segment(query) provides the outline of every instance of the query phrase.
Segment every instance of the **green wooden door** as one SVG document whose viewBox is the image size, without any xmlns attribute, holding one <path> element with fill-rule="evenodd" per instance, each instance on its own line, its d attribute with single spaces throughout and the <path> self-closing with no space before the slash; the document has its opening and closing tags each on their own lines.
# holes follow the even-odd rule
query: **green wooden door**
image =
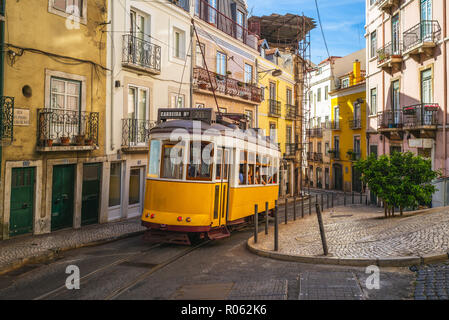
<svg viewBox="0 0 449 320">
<path fill-rule="evenodd" d="M 75 173 L 75 165 L 65 165 L 63 166 L 54 166 L 53 169 L 52 202 L 52 208 L 51 227 L 52 231 L 73 227 L 74 195 Z"/>
<path fill-rule="evenodd" d="M 35 176 L 35 168 L 13 168 L 12 171 L 11 192 L 10 215 L 10 237 L 30 233 L 33 231 L 34 196 Z"/>
<path fill-rule="evenodd" d="M 101 179 L 101 175 L 102 165 L 97 163 L 95 164 L 85 164 L 83 171 L 83 181 L 82 202 L 82 206 L 81 223 L 83 226 L 98 223 L 99 219 L 100 191 Z"/>
</svg>

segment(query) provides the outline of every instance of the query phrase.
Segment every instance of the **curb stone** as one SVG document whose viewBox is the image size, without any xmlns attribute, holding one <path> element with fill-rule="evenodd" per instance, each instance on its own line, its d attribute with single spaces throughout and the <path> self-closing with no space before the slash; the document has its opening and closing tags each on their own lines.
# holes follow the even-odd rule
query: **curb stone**
<svg viewBox="0 0 449 320">
<path fill-rule="evenodd" d="M 300 256 L 284 254 L 255 248 L 253 245 L 254 241 L 252 236 L 247 242 L 247 249 L 251 252 L 257 255 L 273 259 L 287 261 L 303 263 L 331 265 L 350 266 L 367 267 L 365 266 L 375 265 L 381 267 L 407 267 L 415 265 L 427 264 L 431 262 L 438 262 L 448 260 L 448 254 L 428 255 L 420 257 L 416 256 L 399 257 L 377 258 L 370 259 L 368 258 L 339 258 L 335 257 L 305 256 Z"/>
<path fill-rule="evenodd" d="M 143 234 L 146 231 L 144 230 L 121 235 L 116 237 L 106 238 L 102 240 L 98 240 L 91 242 L 84 243 L 71 245 L 71 246 L 48 249 L 42 253 L 37 255 L 38 256 L 30 257 L 20 258 L 4 266 L 0 267 L 0 276 L 10 272 L 18 269 L 26 265 L 31 264 L 43 263 L 51 260 L 57 257 L 59 253 L 65 252 L 76 249 L 88 247 L 92 247 L 109 243 L 129 238 Z"/>
</svg>

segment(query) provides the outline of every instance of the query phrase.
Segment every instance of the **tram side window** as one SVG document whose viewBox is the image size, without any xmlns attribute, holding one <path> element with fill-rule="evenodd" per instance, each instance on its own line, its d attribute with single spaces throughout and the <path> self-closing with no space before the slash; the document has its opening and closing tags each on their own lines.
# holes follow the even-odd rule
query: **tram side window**
<svg viewBox="0 0 449 320">
<path fill-rule="evenodd" d="M 273 179 L 272 183 L 275 184 L 277 184 L 278 178 L 278 161 L 277 159 L 273 159 L 272 165 L 273 175 Z"/>
<path fill-rule="evenodd" d="M 255 179 L 255 183 L 253 184 L 260 185 L 262 184 L 261 177 L 262 162 L 262 158 L 260 154 L 257 154 L 256 157 L 256 162 Z"/>
<path fill-rule="evenodd" d="M 248 185 L 254 185 L 255 183 L 255 179 L 256 163 L 255 154 L 253 153 L 249 153 L 248 156 Z"/>
<path fill-rule="evenodd" d="M 268 181 L 269 169 L 269 164 L 268 160 L 269 158 L 265 156 L 262 156 L 261 159 L 262 159 L 261 172 L 261 184 L 266 185 Z"/>
<path fill-rule="evenodd" d="M 239 184 L 242 185 L 246 185 L 247 183 L 247 157 L 248 155 L 246 151 L 240 151 L 240 157 L 239 176 Z"/>
<path fill-rule="evenodd" d="M 188 167 L 187 178 L 189 180 L 195 180 L 212 181 L 213 156 L 213 144 L 209 143 L 202 143 L 198 149 L 194 142 L 190 142 L 190 154 Z"/>
<path fill-rule="evenodd" d="M 178 145 L 168 144 L 164 144 L 162 148 L 162 159 L 161 178 L 170 179 L 182 180 L 183 176 L 183 147 Z"/>
<path fill-rule="evenodd" d="M 221 180 L 222 176 L 222 172 L 223 154 L 223 150 L 219 148 L 217 150 L 217 154 L 216 171 L 216 180 Z M 226 179 L 226 177 L 223 178 Z"/>
</svg>

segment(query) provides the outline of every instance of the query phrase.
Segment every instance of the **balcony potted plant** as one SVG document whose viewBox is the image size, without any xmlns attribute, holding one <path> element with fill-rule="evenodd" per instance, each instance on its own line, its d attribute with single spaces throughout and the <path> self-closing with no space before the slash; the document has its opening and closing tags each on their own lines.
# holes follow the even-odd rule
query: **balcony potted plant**
<svg viewBox="0 0 449 320">
<path fill-rule="evenodd" d="M 335 157 L 336 153 L 336 150 L 332 149 L 329 149 L 328 152 L 330 158 L 331 156 L 331 158 Z"/>
<path fill-rule="evenodd" d="M 233 76 L 232 75 L 232 72 L 230 71 L 226 71 L 226 75 L 229 77 Z"/>
<path fill-rule="evenodd" d="M 409 107 L 404 107 L 403 111 L 405 115 L 415 115 L 416 111 L 416 110 L 415 106 L 407 106 Z"/>
<path fill-rule="evenodd" d="M 216 79 L 221 81 L 225 79 L 225 77 L 224 76 L 220 74 L 216 74 Z"/>
<path fill-rule="evenodd" d="M 52 147 L 53 145 L 53 139 L 46 139 L 48 140 L 44 140 L 44 145 L 48 147 Z"/>
<path fill-rule="evenodd" d="M 60 141 L 61 145 L 66 146 L 68 146 L 70 143 L 70 138 L 66 136 L 62 136 L 60 139 Z"/>
<path fill-rule="evenodd" d="M 85 141 L 85 135 L 83 134 L 81 135 L 79 135 L 75 136 L 75 143 L 77 146 L 81 146 L 84 145 Z"/>
<path fill-rule="evenodd" d="M 237 84 L 239 87 L 244 87 L 245 85 L 246 84 L 241 81 L 238 81 Z"/>
<path fill-rule="evenodd" d="M 207 83 L 203 82 L 200 82 L 198 85 L 200 89 L 205 90 L 207 89 Z"/>
<path fill-rule="evenodd" d="M 85 139 L 85 145 L 89 146 L 93 146 L 93 139 L 90 137 L 89 137 Z"/>
<path fill-rule="evenodd" d="M 431 112 L 432 111 L 438 111 L 439 107 L 437 104 L 424 104 L 424 110 L 427 111 Z"/>
</svg>

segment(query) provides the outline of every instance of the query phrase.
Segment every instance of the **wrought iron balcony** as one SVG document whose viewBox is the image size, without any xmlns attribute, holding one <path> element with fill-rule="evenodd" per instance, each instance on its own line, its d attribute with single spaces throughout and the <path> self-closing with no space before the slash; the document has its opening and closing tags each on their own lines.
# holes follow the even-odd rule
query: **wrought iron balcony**
<svg viewBox="0 0 449 320">
<path fill-rule="evenodd" d="M 404 107 L 403 109 L 404 127 L 410 130 L 418 129 L 419 130 L 427 130 L 425 129 L 433 130 L 437 130 L 438 120 L 438 112 L 440 109 L 439 105 L 435 103 L 427 103 L 425 104 L 420 104 Z"/>
<path fill-rule="evenodd" d="M 381 129 L 402 129 L 403 127 L 403 114 L 402 110 L 386 110 L 388 111 L 380 112 L 378 114 L 378 128 Z"/>
<path fill-rule="evenodd" d="M 441 28 L 438 21 L 428 20 L 424 20 L 403 33 L 403 50 L 404 54 L 409 54 L 414 55 L 424 53 L 428 55 L 432 55 L 433 51 L 441 37 Z"/>
<path fill-rule="evenodd" d="M 340 160 L 340 150 L 338 149 L 332 149 L 328 150 L 329 157 L 332 159 L 336 160 Z"/>
<path fill-rule="evenodd" d="M 257 50 L 257 46 L 258 36 L 248 30 L 245 25 L 241 25 L 220 11 L 210 5 L 207 1 L 201 0 L 197 0 L 195 11 L 195 15 L 200 19 L 215 27 L 230 36 L 236 39 L 241 41 L 250 47 Z"/>
<path fill-rule="evenodd" d="M 286 143 L 285 146 L 285 156 L 288 157 L 292 157 L 296 155 L 297 147 L 298 146 L 294 143 Z"/>
<path fill-rule="evenodd" d="M 286 119 L 293 120 L 295 120 L 297 115 L 297 110 L 296 106 L 290 104 L 286 104 Z"/>
<path fill-rule="evenodd" d="M 402 55 L 402 47 L 403 45 L 401 41 L 394 41 L 390 42 L 383 47 L 377 50 L 377 57 L 378 67 L 388 72 L 400 70 L 401 65 L 403 60 Z"/>
<path fill-rule="evenodd" d="M 38 109 L 38 148 L 44 148 L 40 151 L 63 151 L 67 148 L 67 151 L 78 150 L 88 150 L 98 148 L 99 118 L 99 112 L 84 112 L 46 108 L 44 109 Z"/>
<path fill-rule="evenodd" d="M 170 2 L 183 9 L 188 12 L 190 11 L 190 1 L 188 0 L 167 0 Z"/>
<path fill-rule="evenodd" d="M 347 153 L 348 159 L 352 161 L 356 161 L 360 160 L 361 156 L 361 152 L 357 150 L 358 151 L 349 150 Z"/>
<path fill-rule="evenodd" d="M 1 96 L 0 99 L 0 144 L 6 143 L 10 143 L 13 141 L 14 113 L 14 97 Z"/>
<path fill-rule="evenodd" d="M 313 161 L 314 157 L 313 159 L 313 154 L 315 153 L 312 152 L 307 152 L 307 160 L 309 161 Z"/>
<path fill-rule="evenodd" d="M 212 91 L 226 95 L 236 97 L 258 103 L 262 102 L 262 89 L 254 85 L 250 84 L 244 83 L 238 80 L 209 71 L 209 75 L 206 69 L 200 68 L 194 68 L 194 84 L 195 88 L 203 90 Z"/>
<path fill-rule="evenodd" d="M 362 128 L 362 123 L 360 118 L 356 119 L 353 119 L 349 120 L 349 125 L 352 130 L 357 130 Z"/>
<path fill-rule="evenodd" d="M 341 130 L 340 123 L 340 121 L 331 121 L 330 123 L 331 129 L 336 131 Z"/>
<path fill-rule="evenodd" d="M 150 135 L 150 130 L 154 127 L 156 123 L 152 121 L 136 119 L 122 119 L 122 148 L 142 148 L 147 149 Z"/>
<path fill-rule="evenodd" d="M 147 72 L 151 74 L 160 74 L 161 70 L 161 47 L 139 38 L 131 34 L 123 35 L 123 44 L 122 65 L 125 67 Z"/>
<path fill-rule="evenodd" d="M 322 138 L 323 136 L 323 129 L 319 127 L 313 129 L 314 131 L 314 136 L 318 138 Z"/>
<path fill-rule="evenodd" d="M 323 154 L 318 152 L 316 152 L 315 154 L 314 152 L 313 158 L 314 156 L 314 161 L 317 162 L 322 163 L 323 161 Z"/>
<path fill-rule="evenodd" d="M 269 116 L 272 117 L 280 117 L 281 115 L 281 102 L 276 100 L 269 99 L 268 101 L 269 105 Z"/>
</svg>

